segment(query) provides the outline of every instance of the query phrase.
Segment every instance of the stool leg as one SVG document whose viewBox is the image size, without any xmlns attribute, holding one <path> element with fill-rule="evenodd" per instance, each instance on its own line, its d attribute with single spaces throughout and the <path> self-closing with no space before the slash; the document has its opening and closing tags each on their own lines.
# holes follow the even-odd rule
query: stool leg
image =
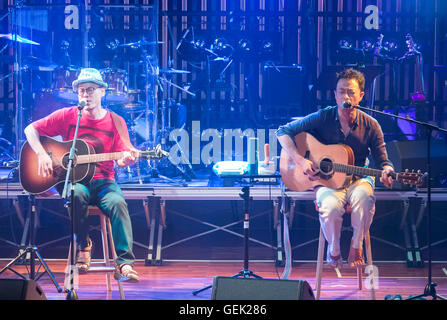
<svg viewBox="0 0 447 320">
<path fill-rule="evenodd" d="M 110 266 L 110 259 L 107 235 L 107 226 L 106 226 L 108 219 L 102 214 L 100 214 L 101 234 L 103 249 L 103 262 L 107 267 Z M 110 273 L 106 271 L 106 280 L 107 292 L 111 292 L 111 282 Z"/>
<path fill-rule="evenodd" d="M 316 272 L 316 300 L 320 300 L 321 283 L 322 275 L 323 263 L 323 259 L 325 248 L 325 240 L 321 227 L 320 228 L 319 242 L 318 251 L 317 263 Z"/>
<path fill-rule="evenodd" d="M 359 290 L 362 290 L 363 286 L 363 279 L 362 275 L 363 271 L 363 267 L 361 266 L 360 266 L 356 268 L 357 274 L 358 284 Z"/>
<path fill-rule="evenodd" d="M 370 233 L 368 230 L 365 236 L 365 246 L 367 258 L 367 263 L 369 271 L 369 276 L 371 288 L 371 298 L 372 300 L 376 300 L 375 289 L 375 276 L 373 266 L 372 253 L 370 237 Z"/>
<path fill-rule="evenodd" d="M 113 239 L 111 224 L 110 219 L 107 219 L 107 228 L 109 237 L 110 245 L 112 253 L 113 260 L 116 265 L 116 263 L 117 257 Z M 120 297 L 121 300 L 125 300 L 125 297 L 123 287 L 121 282 L 119 281 L 117 281 L 118 287 L 119 287 Z"/>
</svg>

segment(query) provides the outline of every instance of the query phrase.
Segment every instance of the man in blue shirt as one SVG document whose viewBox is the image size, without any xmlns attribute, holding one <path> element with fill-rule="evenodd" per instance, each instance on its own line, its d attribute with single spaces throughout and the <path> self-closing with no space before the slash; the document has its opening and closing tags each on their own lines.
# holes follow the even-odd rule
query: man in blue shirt
<svg viewBox="0 0 447 320">
<path fill-rule="evenodd" d="M 353 105 L 358 105 L 363 98 L 364 94 L 365 79 L 362 73 L 353 69 L 347 69 L 337 75 L 336 88 L 334 92 L 337 105 L 323 109 L 280 127 L 277 132 L 277 138 L 283 148 L 308 178 L 314 181 L 320 179 L 317 168 L 313 162 L 301 156 L 298 152 L 293 139 L 299 132 L 309 132 L 324 144 L 345 144 L 352 148 L 356 166 L 367 166 L 367 158 L 370 154 L 374 157 L 375 164 L 383 170 L 380 180 L 386 186 L 391 188 L 393 181 L 390 175 L 394 172 L 393 165 L 388 159 L 381 127 L 375 119 L 360 110 L 351 107 L 345 108 L 343 104 L 347 102 Z M 328 243 L 327 260 L 328 264 L 338 268 L 342 266 L 343 262 L 340 251 L 340 238 L 342 223 L 342 217 L 345 211 L 345 206 L 349 205 L 352 209 L 351 218 L 351 224 L 353 228 L 353 235 L 348 260 L 349 266 L 354 267 L 365 265 L 362 252 L 363 239 L 372 222 L 375 210 L 374 181 L 372 177 L 354 177 L 347 187 L 335 190 L 324 186 L 318 186 L 314 188 L 321 226 L 325 237 Z"/>
</svg>

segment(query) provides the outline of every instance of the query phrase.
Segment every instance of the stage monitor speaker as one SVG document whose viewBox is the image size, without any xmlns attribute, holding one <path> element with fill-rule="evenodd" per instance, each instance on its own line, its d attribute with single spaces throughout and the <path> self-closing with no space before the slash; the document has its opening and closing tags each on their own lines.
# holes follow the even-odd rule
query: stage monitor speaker
<svg viewBox="0 0 447 320">
<path fill-rule="evenodd" d="M 47 300 L 45 295 L 43 291 L 40 287 L 34 280 L 26 279 L 0 279 L 0 300 Z"/>
<path fill-rule="evenodd" d="M 213 300 L 315 300 L 312 289 L 306 281 L 298 280 L 255 279 L 253 278 L 236 278 L 215 276 L 213 282 L 211 298 Z"/>
<path fill-rule="evenodd" d="M 427 140 L 415 140 L 413 141 L 395 141 L 387 142 L 386 146 L 389 158 L 393 163 L 396 172 L 400 172 L 407 169 L 416 171 L 420 169 L 423 173 L 427 171 Z M 447 144 L 445 141 L 437 140 L 431 140 L 431 169 L 432 187 L 446 187 L 447 169 L 445 165 L 447 161 Z M 394 187 L 398 188 L 400 184 L 396 182 Z M 400 186 L 404 189 L 409 188 L 405 186 Z"/>
</svg>

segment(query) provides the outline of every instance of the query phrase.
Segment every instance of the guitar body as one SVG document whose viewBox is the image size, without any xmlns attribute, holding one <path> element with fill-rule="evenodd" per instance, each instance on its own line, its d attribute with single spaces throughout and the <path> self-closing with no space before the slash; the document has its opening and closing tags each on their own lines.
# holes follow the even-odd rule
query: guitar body
<svg viewBox="0 0 447 320">
<path fill-rule="evenodd" d="M 328 145 L 323 144 L 310 134 L 303 132 L 298 134 L 294 138 L 295 144 L 300 155 L 310 160 L 321 170 L 320 179 L 312 182 L 295 163 L 284 149 L 281 151 L 280 162 L 280 170 L 283 181 L 287 188 L 294 191 L 303 191 L 311 189 L 318 185 L 320 185 L 336 189 L 347 186 L 352 176 L 342 172 L 328 172 L 320 166 L 323 160 L 333 162 L 350 165 L 354 165 L 354 155 L 352 149 L 348 146 L 342 144 Z"/>
<path fill-rule="evenodd" d="M 50 156 L 53 162 L 53 175 L 45 177 L 38 175 L 38 157 L 27 141 L 26 141 L 21 149 L 19 171 L 20 182 L 24 190 L 32 194 L 42 194 L 60 183 L 64 183 L 67 171 L 68 158 L 73 141 L 60 142 L 47 136 L 41 136 L 40 140 L 44 148 Z M 95 164 L 88 163 L 75 165 L 75 182 L 81 182 L 88 181 L 93 177 L 95 170 Z M 89 145 L 83 140 L 76 140 L 76 155 L 87 155 L 95 153 L 93 147 Z"/>
</svg>

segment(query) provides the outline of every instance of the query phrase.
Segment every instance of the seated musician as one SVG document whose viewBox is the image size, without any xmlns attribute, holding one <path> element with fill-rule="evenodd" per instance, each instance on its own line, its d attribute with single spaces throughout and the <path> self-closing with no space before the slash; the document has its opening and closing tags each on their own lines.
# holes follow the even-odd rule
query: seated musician
<svg viewBox="0 0 447 320">
<path fill-rule="evenodd" d="M 334 92 L 337 105 L 325 108 L 294 121 L 279 127 L 277 137 L 282 147 L 308 178 L 313 181 L 320 179 L 317 168 L 313 162 L 301 156 L 298 152 L 293 139 L 299 132 L 309 132 L 323 144 L 343 144 L 352 148 L 356 166 L 364 167 L 367 163 L 369 154 L 371 153 L 377 166 L 383 171 L 380 180 L 387 188 L 392 188 L 393 178 L 389 175 L 394 172 L 393 166 L 388 158 L 385 146 L 383 132 L 378 122 L 372 117 L 356 108 L 351 107 L 360 103 L 364 95 L 365 80 L 362 73 L 351 68 L 337 74 L 336 88 Z M 343 261 L 340 250 L 340 237 L 345 206 L 349 205 L 352 209 L 351 220 L 353 232 L 348 259 L 349 266 L 354 267 L 360 266 L 365 264 L 362 252 L 364 234 L 369 230 L 375 211 L 374 178 L 369 176 L 354 176 L 353 176 L 348 186 L 338 189 L 333 189 L 323 186 L 316 186 L 314 190 L 319 214 L 319 218 L 325 238 L 328 243 L 327 256 L 327 264 L 335 268 L 339 268 L 343 265 Z"/>
<path fill-rule="evenodd" d="M 89 236 L 88 205 L 97 205 L 105 215 L 110 218 L 117 257 L 115 274 L 115 278 L 124 281 L 136 282 L 140 279 L 138 273 L 132 268 L 135 258 L 132 247 L 133 243 L 133 238 L 131 222 L 126 201 L 120 188 L 114 179 L 114 161 L 96 162 L 95 174 L 89 182 L 81 183 L 76 183 L 74 193 L 74 230 L 78 247 L 76 259 L 76 266 L 81 273 L 89 270 L 91 259 L 92 242 Z M 116 162 L 118 166 L 129 166 L 136 162 L 135 149 L 131 150 L 131 145 L 126 144 L 116 126 L 114 121 L 120 121 L 123 129 L 127 130 L 127 126 L 122 118 L 103 108 L 101 100 L 105 93 L 107 86 L 98 70 L 91 68 L 86 68 L 81 70 L 78 78 L 72 83 L 73 89 L 77 92 L 79 101 L 83 100 L 87 102 L 83 109 L 78 133 L 78 137 L 94 147 L 96 153 L 124 152 L 124 156 Z M 60 109 L 45 117 L 32 123 L 25 128 L 27 140 L 38 157 L 38 174 L 45 176 L 51 175 L 53 170 L 52 160 L 43 147 L 40 141 L 40 135 L 53 136 L 61 136 L 64 141 L 73 139 L 78 116 L 78 108 L 74 106 Z M 63 182 L 58 190 L 62 192 Z"/>
</svg>

